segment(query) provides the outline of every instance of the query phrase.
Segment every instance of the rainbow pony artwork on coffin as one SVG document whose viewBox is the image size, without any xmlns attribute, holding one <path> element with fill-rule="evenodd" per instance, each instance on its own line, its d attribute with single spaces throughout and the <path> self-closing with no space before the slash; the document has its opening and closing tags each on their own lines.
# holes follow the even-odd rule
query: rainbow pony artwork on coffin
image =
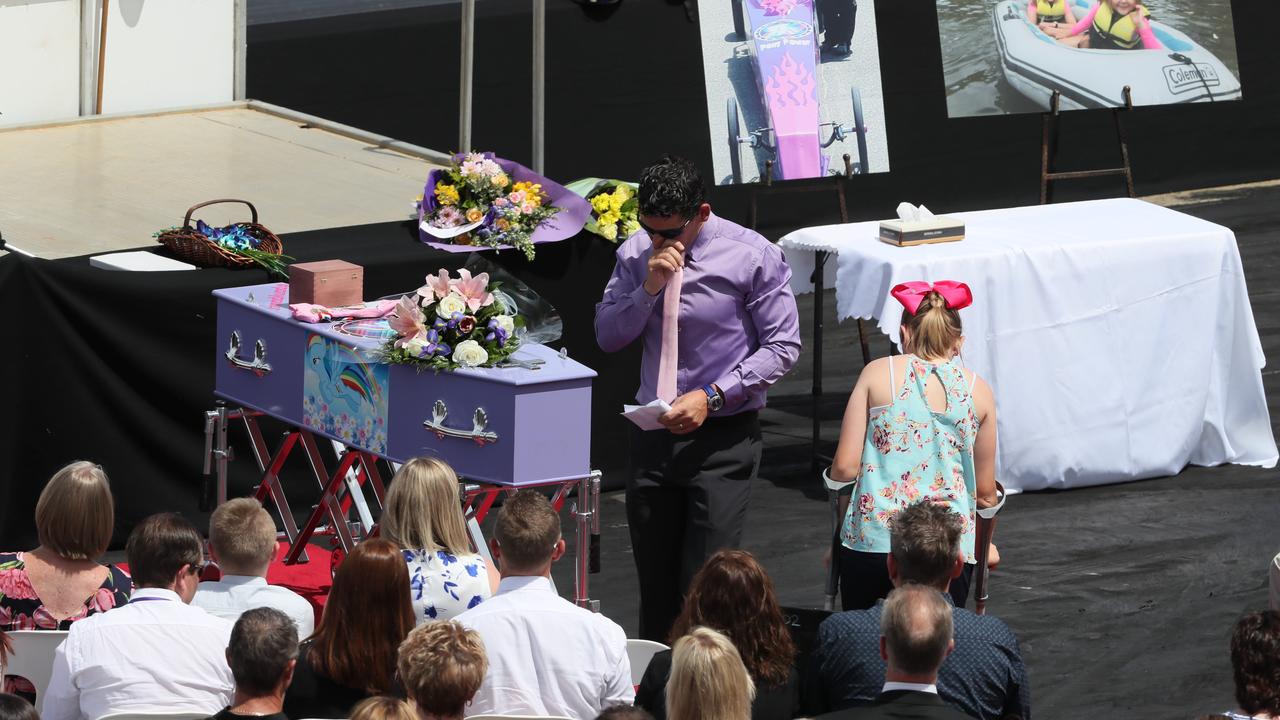
<svg viewBox="0 0 1280 720">
<path fill-rule="evenodd" d="M 388 413 L 388 366 L 374 359 L 365 357 L 354 348 L 316 333 L 308 333 L 304 369 L 303 425 L 378 454 L 386 454 Z"/>
</svg>

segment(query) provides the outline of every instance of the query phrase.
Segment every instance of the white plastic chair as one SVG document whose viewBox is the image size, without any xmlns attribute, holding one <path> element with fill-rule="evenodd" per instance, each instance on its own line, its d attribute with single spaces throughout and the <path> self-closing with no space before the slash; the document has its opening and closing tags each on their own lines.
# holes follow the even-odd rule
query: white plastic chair
<svg viewBox="0 0 1280 720">
<path fill-rule="evenodd" d="M 658 642 L 640 639 L 627 639 L 626 648 L 630 663 L 632 683 L 634 687 L 639 685 L 647 668 L 655 654 L 671 649 L 667 646 Z"/>
<path fill-rule="evenodd" d="M 7 631 L 6 635 L 12 642 L 13 652 L 9 654 L 8 662 L 0 672 L 0 677 L 7 675 L 19 676 L 27 679 L 34 686 L 37 696 L 37 709 L 42 710 L 45 693 L 51 677 L 55 650 L 68 635 L 68 631 L 42 630 Z"/>
<path fill-rule="evenodd" d="M 161 711 L 157 712 L 128 711 L 101 716 L 100 720 L 200 720 L 210 717 L 210 713 L 199 711 Z"/>
</svg>

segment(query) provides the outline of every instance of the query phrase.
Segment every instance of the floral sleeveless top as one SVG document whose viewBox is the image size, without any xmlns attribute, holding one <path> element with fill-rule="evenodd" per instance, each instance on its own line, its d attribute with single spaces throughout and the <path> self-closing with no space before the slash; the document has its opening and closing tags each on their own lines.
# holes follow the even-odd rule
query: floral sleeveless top
<svg viewBox="0 0 1280 720">
<path fill-rule="evenodd" d="M 38 597 L 27 574 L 24 553 L 0 553 L 0 631 L 31 630 L 68 630 L 72 623 L 91 615 L 103 612 L 127 603 L 133 589 L 130 577 L 116 566 L 108 564 L 108 574 L 96 592 L 86 599 L 82 608 L 70 617 L 59 620 L 50 613 Z M 6 675 L 3 680 L 3 691 L 22 695 L 29 699 L 34 698 L 34 687 L 24 678 Z"/>
<path fill-rule="evenodd" d="M 955 359 L 934 365 L 911 354 L 907 362 L 905 383 L 897 389 L 891 364 L 892 403 L 869 416 L 859 478 L 841 529 L 842 544 L 850 550 L 885 554 L 890 551 L 890 522 L 899 510 L 926 498 L 945 503 L 963 519 L 962 548 L 967 562 L 975 563 L 974 548 L 976 489 L 973 449 L 979 425 L 974 407 L 971 384 Z M 931 409 L 924 392 L 930 375 L 936 375 L 946 393 L 947 408 L 939 413 Z"/>
</svg>

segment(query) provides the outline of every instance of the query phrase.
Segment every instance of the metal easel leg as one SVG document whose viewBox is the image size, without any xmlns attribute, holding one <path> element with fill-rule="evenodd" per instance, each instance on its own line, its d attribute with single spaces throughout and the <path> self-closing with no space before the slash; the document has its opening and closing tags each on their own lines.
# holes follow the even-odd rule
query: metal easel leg
<svg viewBox="0 0 1280 720">
<path fill-rule="evenodd" d="M 814 286 L 813 339 L 813 374 L 811 390 L 811 473 L 817 474 L 821 469 L 819 450 L 821 439 L 821 403 L 823 391 L 823 362 L 825 291 L 825 266 L 830 254 L 820 250 L 815 253 L 814 268 L 812 279 Z"/>
</svg>

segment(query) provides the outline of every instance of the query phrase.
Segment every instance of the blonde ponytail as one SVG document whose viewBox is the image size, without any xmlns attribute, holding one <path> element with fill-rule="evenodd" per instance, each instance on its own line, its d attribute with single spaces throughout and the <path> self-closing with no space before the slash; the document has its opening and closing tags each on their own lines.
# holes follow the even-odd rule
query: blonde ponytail
<svg viewBox="0 0 1280 720">
<path fill-rule="evenodd" d="M 954 354 L 956 345 L 962 336 L 962 326 L 958 311 L 947 307 L 945 299 L 936 291 L 929 291 L 914 314 L 904 310 L 901 324 L 910 331 L 911 339 L 910 346 L 903 349 L 907 352 L 912 353 L 926 359 L 949 358 Z"/>
</svg>

